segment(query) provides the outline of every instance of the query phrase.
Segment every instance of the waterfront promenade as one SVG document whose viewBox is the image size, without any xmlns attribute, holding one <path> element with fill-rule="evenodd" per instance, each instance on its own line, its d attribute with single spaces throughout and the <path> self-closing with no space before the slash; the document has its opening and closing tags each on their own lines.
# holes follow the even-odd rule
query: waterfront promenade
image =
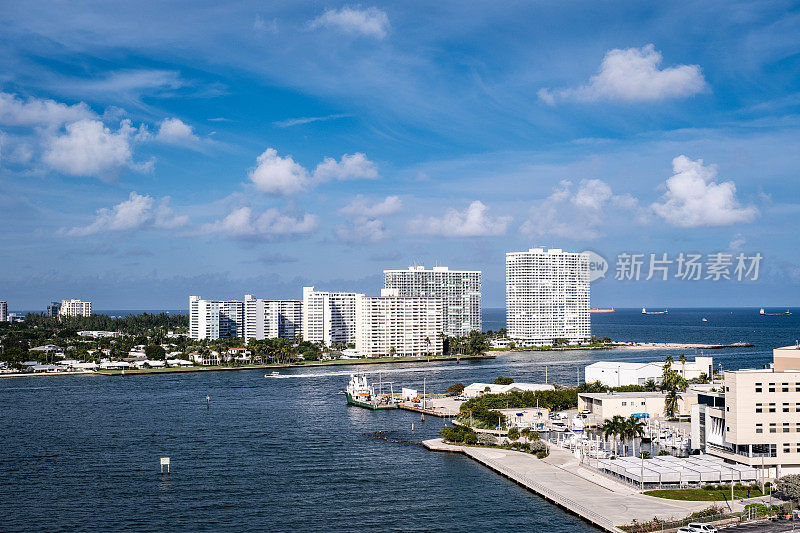
<svg viewBox="0 0 800 533">
<path fill-rule="evenodd" d="M 708 508 L 712 502 L 695 502 L 661 499 L 641 494 L 632 487 L 580 467 L 578 461 L 570 452 L 553 447 L 549 456 L 543 460 L 527 453 L 501 449 L 452 445 L 444 443 L 442 439 L 433 439 L 422 442 L 429 450 L 462 453 L 524 486 L 548 500 L 576 514 L 606 531 L 621 532 L 618 526 L 630 524 L 634 519 L 641 522 L 657 517 L 663 519 L 681 519 L 693 512 Z"/>
</svg>

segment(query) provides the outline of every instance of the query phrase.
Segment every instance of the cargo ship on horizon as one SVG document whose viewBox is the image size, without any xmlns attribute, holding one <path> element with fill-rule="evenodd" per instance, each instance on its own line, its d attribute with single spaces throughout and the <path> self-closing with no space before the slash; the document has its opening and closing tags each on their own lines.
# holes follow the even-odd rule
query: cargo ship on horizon
<svg viewBox="0 0 800 533">
<path fill-rule="evenodd" d="M 615 309 L 613 307 L 611 308 L 593 308 L 589 309 L 590 314 L 591 313 L 615 313 Z"/>
</svg>

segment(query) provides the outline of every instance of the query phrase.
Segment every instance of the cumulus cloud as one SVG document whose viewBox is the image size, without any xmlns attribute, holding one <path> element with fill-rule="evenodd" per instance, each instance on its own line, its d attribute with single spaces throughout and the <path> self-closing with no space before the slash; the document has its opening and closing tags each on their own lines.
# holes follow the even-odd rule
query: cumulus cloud
<svg viewBox="0 0 800 533">
<path fill-rule="evenodd" d="M 175 228 L 188 224 L 188 217 L 184 215 L 177 216 L 169 205 L 170 197 L 165 197 L 158 201 L 149 195 L 140 195 L 132 191 L 128 199 L 110 208 L 103 208 L 98 210 L 94 221 L 87 226 L 75 227 L 63 232 L 71 236 L 83 236 L 90 235 L 105 231 L 118 231 L 139 229 L 147 227 L 160 228 Z"/>
<path fill-rule="evenodd" d="M 323 28 L 335 29 L 343 33 L 362 35 L 379 39 L 385 38 L 390 27 L 388 15 L 383 11 L 374 7 L 363 9 L 348 7 L 344 7 L 340 9 L 330 9 L 309 23 L 312 29 Z"/>
<path fill-rule="evenodd" d="M 512 219 L 510 216 L 501 216 L 493 217 L 488 214 L 488 207 L 479 201 L 473 201 L 464 211 L 459 211 L 453 208 L 449 208 L 442 217 L 418 217 L 410 221 L 408 229 L 411 233 L 452 237 L 495 236 L 505 234 Z"/>
<path fill-rule="evenodd" d="M 560 100 L 591 101 L 605 100 L 629 102 L 655 101 L 692 96 L 707 89 L 707 85 L 698 65 L 682 65 L 666 68 L 659 68 L 663 58 L 660 52 L 656 51 L 654 45 L 650 44 L 640 48 L 614 49 L 606 53 L 597 75 L 591 77 L 589 83 L 580 87 L 553 90 L 541 89 L 538 94 L 541 100 L 551 105 Z"/>
<path fill-rule="evenodd" d="M 269 148 L 257 158 L 257 166 L 249 171 L 248 176 L 258 190 L 269 194 L 280 195 L 289 195 L 301 192 L 309 185 L 309 173 L 304 167 L 293 160 L 292 156 L 280 157 L 275 149 Z"/>
<path fill-rule="evenodd" d="M 52 169 L 66 174 L 98 177 L 109 180 L 118 169 L 125 167 L 145 172 L 152 166 L 152 162 L 144 163 L 133 162 L 131 143 L 137 132 L 131 125 L 130 120 L 123 120 L 118 130 L 113 131 L 106 127 L 98 120 L 83 119 L 66 125 L 64 134 L 54 135 L 49 139 L 43 158 L 44 162 Z"/>
<path fill-rule="evenodd" d="M 382 220 L 368 217 L 358 217 L 337 226 L 334 230 L 336 237 L 341 241 L 351 243 L 364 243 L 368 242 L 372 243 L 381 241 L 388 237 L 388 233 Z"/>
<path fill-rule="evenodd" d="M 24 101 L 13 94 L 0 92 L 0 125 L 11 126 L 31 127 L 42 126 L 48 127 L 59 126 L 65 123 L 88 119 L 96 118 L 96 114 L 83 102 L 73 105 L 68 105 L 48 99 L 30 98 Z"/>
<path fill-rule="evenodd" d="M 257 166 L 249 171 L 248 176 L 259 191 L 275 195 L 292 195 L 303 191 L 322 182 L 334 180 L 375 179 L 379 177 L 375 163 L 369 161 L 363 153 L 344 154 L 339 161 L 333 158 L 327 157 L 317 165 L 312 175 L 305 167 L 294 161 L 291 155 L 279 156 L 277 150 L 269 148 L 257 158 Z"/>
<path fill-rule="evenodd" d="M 580 180 L 576 188 L 570 180 L 563 180 L 545 200 L 532 206 L 529 217 L 520 228 L 521 233 L 531 237 L 554 237 L 570 239 L 593 239 L 601 236 L 600 228 L 607 222 L 611 214 L 624 210 L 638 211 L 638 200 L 628 194 L 618 195 L 613 194 L 611 187 L 604 181 L 596 179 Z"/>
<path fill-rule="evenodd" d="M 315 168 L 313 176 L 315 181 L 320 182 L 333 180 L 376 179 L 379 177 L 376 164 L 368 159 L 364 153 L 357 152 L 352 155 L 344 154 L 338 162 L 333 158 L 327 157 Z"/>
<path fill-rule="evenodd" d="M 305 213 L 298 217 L 282 213 L 278 209 L 270 208 L 261 213 L 256 212 L 252 208 L 244 206 L 235 209 L 223 219 L 203 226 L 202 232 L 208 234 L 221 234 L 229 236 L 244 238 L 253 238 L 271 240 L 285 236 L 309 233 L 316 229 L 318 222 L 316 215 Z"/>
<path fill-rule="evenodd" d="M 673 175 L 665 181 L 666 192 L 658 202 L 651 204 L 652 211 L 671 225 L 685 228 L 711 226 L 723 226 L 743 222 L 749 222 L 756 218 L 758 211 L 754 206 L 743 206 L 737 201 L 735 184 L 731 181 L 717 182 L 717 167 L 713 165 L 704 165 L 702 158 L 694 161 L 683 155 L 673 158 Z"/>
<path fill-rule="evenodd" d="M 339 210 L 339 212 L 346 215 L 370 217 L 375 217 L 384 216 L 396 213 L 402 208 L 402 200 L 397 196 L 387 196 L 384 200 L 371 204 L 369 204 L 366 198 L 362 195 L 357 195 L 349 204 Z"/>
<path fill-rule="evenodd" d="M 174 144 L 180 144 L 184 145 L 196 143 L 201 139 L 194 133 L 193 127 L 176 118 L 168 118 L 161 122 L 156 138 L 158 141 Z"/>
</svg>

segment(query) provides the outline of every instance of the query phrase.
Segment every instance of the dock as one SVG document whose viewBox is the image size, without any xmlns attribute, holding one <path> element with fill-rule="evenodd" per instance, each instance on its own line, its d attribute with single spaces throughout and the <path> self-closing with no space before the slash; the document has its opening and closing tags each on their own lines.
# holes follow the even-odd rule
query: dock
<svg viewBox="0 0 800 533">
<path fill-rule="evenodd" d="M 409 402 L 400 402 L 397 407 L 403 410 L 410 411 L 441 418 L 457 418 L 460 408 L 460 403 L 448 398 L 440 398 L 427 400 L 425 409 L 419 403 Z"/>
<path fill-rule="evenodd" d="M 442 439 L 431 439 L 422 443 L 428 450 L 461 453 L 523 486 L 547 500 L 605 531 L 616 533 L 623 533 L 619 526 L 630 524 L 633 520 L 644 521 L 657 517 L 667 520 L 684 518 L 691 513 L 708 507 L 708 502 L 696 502 L 661 499 L 641 494 L 632 487 L 615 481 L 595 472 L 581 467 L 578 460 L 569 452 L 552 446 L 550 456 L 541 460 L 532 454 L 496 448 L 445 444 Z"/>
</svg>

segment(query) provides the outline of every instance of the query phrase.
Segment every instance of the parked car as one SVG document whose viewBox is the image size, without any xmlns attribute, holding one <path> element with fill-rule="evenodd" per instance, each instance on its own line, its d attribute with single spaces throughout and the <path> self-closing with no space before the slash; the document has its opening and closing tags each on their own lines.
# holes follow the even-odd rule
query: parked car
<svg viewBox="0 0 800 533">
<path fill-rule="evenodd" d="M 695 522 L 690 524 L 689 522 L 688 527 L 694 528 L 696 530 L 705 533 L 715 533 L 718 531 L 713 525 L 705 523 L 699 523 Z"/>
<path fill-rule="evenodd" d="M 694 528 L 686 526 L 679 528 L 676 533 L 699 533 L 700 530 L 698 530 Z"/>
</svg>

